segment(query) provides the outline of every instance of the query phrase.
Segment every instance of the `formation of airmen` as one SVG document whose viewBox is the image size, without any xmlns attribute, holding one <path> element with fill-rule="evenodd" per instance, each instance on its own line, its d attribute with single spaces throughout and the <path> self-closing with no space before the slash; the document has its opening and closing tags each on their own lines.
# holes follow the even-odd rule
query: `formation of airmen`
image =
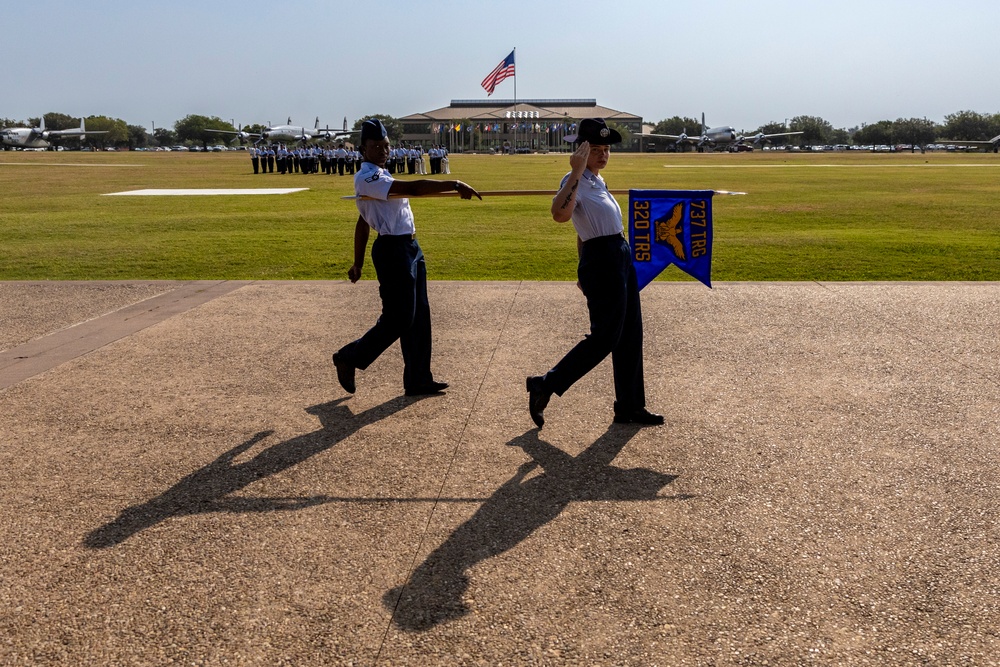
<svg viewBox="0 0 1000 667">
<path fill-rule="evenodd" d="M 402 144 L 390 148 L 389 155 L 384 168 L 391 174 L 427 175 L 428 171 L 424 161 L 424 156 L 427 156 L 430 167 L 430 174 L 450 174 L 447 158 L 448 150 L 442 145 L 432 145 L 430 149 L 425 152 L 422 146 L 418 144 L 408 145 Z"/>
<path fill-rule="evenodd" d="M 354 174 L 361 167 L 362 158 L 359 151 L 347 148 L 342 143 L 335 148 L 331 146 L 304 146 L 297 148 L 288 148 L 285 144 L 256 145 L 248 149 L 254 173 L 272 173 L 276 171 L 281 174 L 292 173 Z"/>
<path fill-rule="evenodd" d="M 285 144 L 260 145 L 251 147 L 249 151 L 254 174 L 263 173 L 314 173 L 352 175 L 361 168 L 362 158 L 360 151 L 341 143 L 335 147 L 315 145 L 289 149 Z M 428 173 L 424 158 L 426 154 L 430 167 L 430 174 L 450 174 L 445 146 L 433 146 L 425 152 L 420 144 L 405 145 L 401 143 L 391 149 L 385 168 L 391 173 L 398 174 L 424 175 Z"/>
</svg>

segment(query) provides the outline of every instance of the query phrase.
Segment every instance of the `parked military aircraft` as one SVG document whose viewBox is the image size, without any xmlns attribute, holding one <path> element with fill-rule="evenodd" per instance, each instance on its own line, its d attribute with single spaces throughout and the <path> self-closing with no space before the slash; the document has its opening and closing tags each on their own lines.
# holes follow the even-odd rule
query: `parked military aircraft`
<svg viewBox="0 0 1000 667">
<path fill-rule="evenodd" d="M 776 137 L 798 135 L 805 133 L 801 131 L 796 131 L 794 132 L 788 132 L 767 134 L 760 132 L 756 134 L 747 136 L 739 136 L 736 143 L 747 145 L 752 145 L 757 148 L 760 148 L 772 138 Z"/>
<path fill-rule="evenodd" d="M 721 146 L 733 149 L 739 144 L 761 146 L 768 140 L 774 137 L 804 134 L 800 131 L 768 134 L 762 133 L 748 136 L 738 135 L 734 128 L 730 126 L 723 126 L 708 128 L 705 124 L 705 117 L 703 112 L 700 134 L 696 136 L 688 135 L 684 130 L 680 135 L 658 134 L 649 134 L 644 136 L 664 138 L 672 140 L 678 146 L 689 144 L 694 146 L 700 150 L 706 146 L 713 147 Z"/>
<path fill-rule="evenodd" d="M 973 145 L 974 146 L 987 146 L 992 147 L 993 152 L 996 153 L 1000 152 L 1000 135 L 986 141 L 969 140 L 940 142 L 942 143 L 946 143 L 950 145 L 963 146 Z"/>
<path fill-rule="evenodd" d="M 54 130 L 46 130 L 44 117 L 42 117 L 38 128 L 15 127 L 0 129 L 0 144 L 19 148 L 43 149 L 52 147 L 51 140 L 67 137 L 83 137 L 87 134 L 104 134 L 108 131 L 92 131 L 88 132 L 85 128 L 85 120 L 81 118 L 80 129 Z"/>
<path fill-rule="evenodd" d="M 242 142 L 255 137 L 254 143 L 267 142 L 298 142 L 305 143 L 313 139 L 331 140 L 339 137 L 348 136 L 352 133 L 346 130 L 342 131 L 327 127 L 319 128 L 319 119 L 317 116 L 314 128 L 310 129 L 300 126 L 291 125 L 291 117 L 285 125 L 269 126 L 259 133 L 246 132 L 241 129 L 237 131 L 230 131 L 209 129 L 208 132 L 231 134 L 239 137 Z"/>
</svg>

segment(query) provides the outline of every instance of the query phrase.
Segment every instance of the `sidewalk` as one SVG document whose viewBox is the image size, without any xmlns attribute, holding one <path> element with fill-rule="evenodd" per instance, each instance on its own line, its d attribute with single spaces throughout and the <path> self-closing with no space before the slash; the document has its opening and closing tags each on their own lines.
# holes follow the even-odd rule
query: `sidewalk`
<svg viewBox="0 0 1000 667">
<path fill-rule="evenodd" d="M 548 407 L 542 432 L 528 418 L 524 377 L 545 371 L 587 331 L 583 296 L 569 283 L 430 283 L 436 375 L 452 384 L 446 396 L 403 398 L 398 345 L 358 376 L 358 393 L 349 397 L 338 385 L 329 354 L 373 324 L 379 308 L 376 282 L 0 283 L 0 664 L 503 665 L 998 665 L 1000 652 L 1000 283 L 724 283 L 711 290 L 693 283 L 655 283 L 643 291 L 647 400 L 668 422 L 658 429 L 613 425 L 609 360 Z"/>
</svg>

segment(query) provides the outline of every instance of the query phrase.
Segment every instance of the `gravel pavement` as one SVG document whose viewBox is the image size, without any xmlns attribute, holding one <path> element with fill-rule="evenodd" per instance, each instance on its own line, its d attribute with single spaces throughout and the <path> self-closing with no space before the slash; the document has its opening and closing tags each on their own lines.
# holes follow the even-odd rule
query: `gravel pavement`
<svg viewBox="0 0 1000 667">
<path fill-rule="evenodd" d="M 541 432 L 528 417 L 524 377 L 547 370 L 587 331 L 584 300 L 572 283 L 430 283 L 436 377 L 452 383 L 445 396 L 404 398 L 398 345 L 358 376 L 358 392 L 349 396 L 338 385 L 329 354 L 372 325 L 380 307 L 376 282 L 149 282 L 0 284 L 0 665 L 1000 665 L 1000 283 L 723 283 L 710 290 L 693 283 L 654 283 L 643 291 L 648 406 L 667 417 L 663 427 L 613 425 L 610 360 L 549 405 Z"/>
</svg>

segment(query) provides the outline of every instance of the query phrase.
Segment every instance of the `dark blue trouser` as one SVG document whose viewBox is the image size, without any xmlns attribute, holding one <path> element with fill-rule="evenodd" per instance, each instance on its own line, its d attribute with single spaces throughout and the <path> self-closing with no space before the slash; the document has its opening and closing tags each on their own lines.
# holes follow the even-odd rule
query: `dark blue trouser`
<svg viewBox="0 0 1000 667">
<path fill-rule="evenodd" d="M 400 343 L 404 364 L 404 389 L 419 387 L 433 381 L 430 365 L 431 355 L 431 324 L 424 255 L 416 239 L 409 235 L 401 236 L 379 235 L 372 245 L 372 259 L 379 282 L 379 291 L 382 303 L 382 312 L 375 325 L 359 339 L 343 347 L 337 354 L 360 369 L 365 369 L 398 339 Z"/>
<path fill-rule="evenodd" d="M 560 396 L 611 353 L 616 399 L 615 408 L 617 412 L 627 412 L 645 407 L 642 346 L 643 340 L 641 308 L 635 272 L 628 243 L 620 234 L 590 239 L 583 243 L 578 270 L 580 285 L 586 298 L 590 317 L 591 332 L 562 358 L 544 377 L 543 386 Z"/>
</svg>

